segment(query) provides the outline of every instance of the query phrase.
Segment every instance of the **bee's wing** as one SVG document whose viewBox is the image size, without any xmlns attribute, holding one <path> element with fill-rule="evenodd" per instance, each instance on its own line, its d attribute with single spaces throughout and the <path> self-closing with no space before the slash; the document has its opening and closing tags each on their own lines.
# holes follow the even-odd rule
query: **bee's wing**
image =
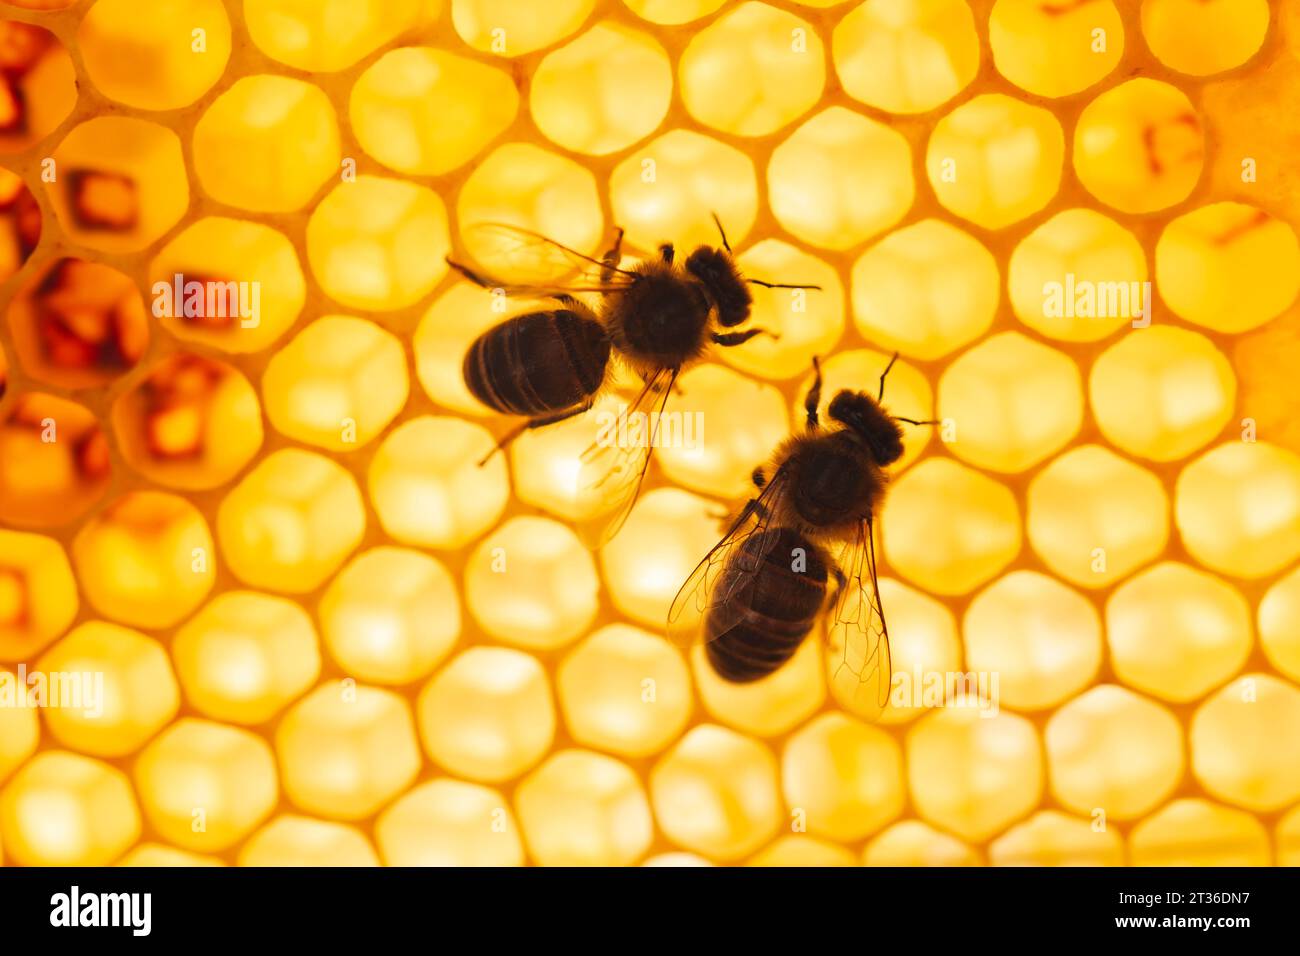
<svg viewBox="0 0 1300 956">
<path fill-rule="evenodd" d="M 482 286 L 502 289 L 505 295 L 513 297 L 553 297 L 558 295 L 582 293 L 608 293 L 624 291 L 637 281 L 638 274 L 601 261 L 530 230 L 498 222 L 480 222 L 467 225 L 462 231 L 480 253 L 475 257 L 489 260 L 488 270 L 475 270 L 453 263 L 454 267 Z"/>
<path fill-rule="evenodd" d="M 855 704 L 855 711 L 868 717 L 876 716 L 888 703 L 892 674 L 888 632 L 880 596 L 874 548 L 873 520 L 869 517 L 861 523 L 855 538 L 846 544 L 840 556 L 840 567 L 846 578 L 833 598 L 831 610 L 826 619 L 826 639 L 831 652 L 841 654 L 841 660 L 834 670 L 832 679 L 841 685 Z"/>
<path fill-rule="evenodd" d="M 767 549 L 775 542 L 777 536 L 772 535 L 767 545 L 741 550 L 751 538 L 760 542 L 788 489 L 788 471 L 780 467 L 760 494 L 743 508 L 720 541 L 703 559 L 676 595 L 668 615 L 667 630 L 669 637 L 680 646 L 687 647 L 704 640 L 716 640 L 741 621 L 746 611 L 742 595 L 746 594 L 764 563 Z M 712 614 L 711 634 L 705 635 L 704 619 Z"/>
</svg>

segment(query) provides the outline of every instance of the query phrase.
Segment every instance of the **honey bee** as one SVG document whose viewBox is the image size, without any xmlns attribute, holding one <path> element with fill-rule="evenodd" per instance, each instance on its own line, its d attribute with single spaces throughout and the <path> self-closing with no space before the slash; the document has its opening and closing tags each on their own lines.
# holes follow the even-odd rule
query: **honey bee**
<svg viewBox="0 0 1300 956">
<path fill-rule="evenodd" d="M 517 315 L 479 336 L 468 349 L 463 362 L 464 383 L 477 399 L 497 412 L 528 417 L 497 444 L 501 450 L 524 431 L 560 422 L 589 410 L 610 381 L 616 358 L 639 376 L 644 385 L 622 415 L 633 421 L 649 421 L 649 434 L 634 442 L 595 441 L 581 456 L 578 492 L 597 494 L 603 505 L 599 515 L 576 525 L 586 545 L 599 548 L 617 533 L 632 508 L 647 469 L 663 410 L 680 372 L 705 354 L 710 345 L 733 347 L 767 331 L 759 328 L 735 329 L 750 317 L 750 284 L 771 288 L 816 288 L 741 277 L 721 223 L 714 215 L 721 237 L 721 248 L 700 245 L 680 262 L 672 244 L 660 245 L 657 256 L 627 268 L 619 267 L 623 230 L 617 230 L 614 245 L 598 260 L 530 231 L 500 224 L 481 224 L 473 228 L 491 233 L 495 242 L 536 269 L 540 264 L 555 274 L 578 274 L 565 283 L 535 284 L 503 281 L 448 259 L 448 264 L 475 284 L 503 295 L 553 299 L 556 308 Z M 595 308 L 577 297 L 585 292 L 601 296 Z"/>
<path fill-rule="evenodd" d="M 825 638 L 831 647 L 843 650 L 843 663 L 858 679 L 858 687 L 879 710 L 887 703 L 891 677 L 888 631 L 879 593 L 874 543 L 874 517 L 884 499 L 888 478 L 885 469 L 903 454 L 903 424 L 935 424 L 891 415 L 882 405 L 886 376 L 898 357 L 896 353 L 880 376 L 878 395 L 843 389 L 830 401 L 827 412 L 838 427 L 825 430 L 819 420 L 822 380 L 819 362 L 814 358 L 814 383 L 805 400 L 806 433 L 787 439 L 775 453 L 770 478 L 760 466 L 752 476 L 758 492 L 741 510 L 722 539 L 701 562 L 677 594 L 668 616 L 668 633 L 681 646 L 704 642 L 711 667 L 725 680 L 737 683 L 753 682 L 775 672 L 791 658 L 825 611 Z"/>
</svg>

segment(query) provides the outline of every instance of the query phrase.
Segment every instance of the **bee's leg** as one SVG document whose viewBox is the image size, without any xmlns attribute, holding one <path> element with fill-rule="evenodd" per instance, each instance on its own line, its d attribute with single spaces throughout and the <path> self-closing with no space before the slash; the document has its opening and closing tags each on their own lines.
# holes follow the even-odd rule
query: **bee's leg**
<svg viewBox="0 0 1300 956">
<path fill-rule="evenodd" d="M 567 410 L 529 419 L 505 434 L 491 451 L 478 462 L 479 467 L 484 466 L 498 452 L 504 452 L 509 445 L 524 432 L 560 422 L 588 411 L 594 403 L 594 399 L 589 399 L 581 404 Z"/>
<path fill-rule="evenodd" d="M 822 375 L 819 358 L 813 355 L 814 380 L 813 384 L 805 399 L 806 426 L 809 431 L 815 431 L 819 425 L 819 415 L 818 411 L 821 399 L 822 385 Z"/>
<path fill-rule="evenodd" d="M 915 420 L 898 416 L 893 416 L 895 420 L 916 426 L 931 425 L 936 425 L 941 424 L 941 420 Z"/>
<path fill-rule="evenodd" d="M 675 255 L 675 250 L 673 244 L 669 243 L 664 243 L 659 248 L 660 257 L 665 264 L 672 265 Z"/>
<path fill-rule="evenodd" d="M 760 328 L 752 328 L 740 332 L 720 333 L 713 333 L 711 337 L 713 342 L 724 347 L 731 347 L 739 345 L 760 334 L 766 334 L 775 339 L 779 339 L 779 335 L 769 330 Z"/>
<path fill-rule="evenodd" d="M 879 379 L 878 402 L 883 400 L 886 378 L 899 357 L 899 353 L 895 351 L 886 367 L 882 372 Z"/>
<path fill-rule="evenodd" d="M 602 282 L 609 282 L 612 278 L 614 269 L 618 266 L 621 256 L 621 247 L 624 236 L 624 228 L 616 226 L 614 243 L 611 247 L 602 257 L 603 267 L 601 273 Z"/>
</svg>

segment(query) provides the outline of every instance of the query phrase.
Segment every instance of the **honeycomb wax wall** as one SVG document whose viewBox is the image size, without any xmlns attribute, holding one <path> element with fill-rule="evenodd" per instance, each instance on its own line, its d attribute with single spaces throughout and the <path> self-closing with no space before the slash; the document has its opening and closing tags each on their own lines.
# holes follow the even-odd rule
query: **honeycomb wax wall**
<svg viewBox="0 0 1300 956">
<path fill-rule="evenodd" d="M 1299 5 L 1291 0 L 771 0 L 29 0 L 2 4 L 0 127 L 0 856 L 6 864 L 812 864 L 1291 864 L 1300 863 L 1300 318 Z M 448 271 L 446 254 L 490 268 L 500 256 L 471 224 L 506 221 L 598 254 L 622 226 L 628 257 L 716 241 L 716 211 L 747 275 L 803 287 L 755 291 L 754 323 L 780 333 L 712 354 L 683 375 L 672 409 L 701 413 L 703 444 L 660 449 L 626 529 L 598 554 L 584 550 L 572 527 L 598 505 L 574 490 L 593 415 L 534 432 L 477 466 L 513 423 L 478 404 L 459 378 L 462 354 L 476 335 L 530 304 L 502 301 Z M 910 429 L 877 530 L 898 693 L 875 720 L 836 676 L 843 649 L 810 638 L 779 673 L 749 686 L 729 685 L 662 636 L 668 604 L 773 446 L 801 428 L 812 356 L 822 357 L 827 389 L 871 389 L 895 350 L 885 401 L 895 414 L 942 423 Z M 246 314 L 228 316 L 166 300 L 175 276 L 234 286 Z M 1074 291 L 1122 285 L 1134 296 L 1084 308 Z M 62 676 L 99 704 L 38 697 Z M 1069 281 L 1069 308 L 1050 309 L 1048 289 Z"/>
</svg>

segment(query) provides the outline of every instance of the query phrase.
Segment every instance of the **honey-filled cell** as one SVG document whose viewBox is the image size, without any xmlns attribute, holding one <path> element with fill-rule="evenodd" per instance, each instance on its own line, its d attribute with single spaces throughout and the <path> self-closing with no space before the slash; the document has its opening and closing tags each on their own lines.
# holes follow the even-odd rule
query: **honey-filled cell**
<svg viewBox="0 0 1300 956">
<path fill-rule="evenodd" d="M 6 169 L 0 169 L 0 281 L 6 280 L 20 270 L 39 243 L 44 224 L 42 211 L 26 181 L 21 177 Z M 3 359 L 0 359 L 0 396 L 3 396 Z"/>
<path fill-rule="evenodd" d="M 239 853 L 239 865 L 250 867 L 370 867 L 379 865 L 378 856 L 366 836 L 358 829 L 351 825 L 288 814 L 276 818 L 254 833 L 242 846 Z"/>
<path fill-rule="evenodd" d="M 83 517 L 105 493 L 111 480 L 111 460 L 107 442 L 94 414 L 81 405 L 52 395 L 28 392 L 16 397 L 0 420 L 0 519 L 19 528 L 50 528 L 66 525 Z"/>
<path fill-rule="evenodd" d="M 0 661 L 22 661 L 34 656 L 61 635 L 77 616 L 79 600 L 76 582 L 64 548 L 54 538 L 0 528 Z"/>
<path fill-rule="evenodd" d="M 293 68 L 311 72 L 330 72 L 345 69 L 406 31 L 430 26 L 450 0 L 334 0 L 247 0 L 242 4 L 244 20 L 253 43 L 269 57 Z"/>
<path fill-rule="evenodd" d="M 76 72 L 71 56 L 56 35 L 38 24 L 0 19 L 0 43 L 4 48 L 4 78 L 0 82 L 0 153 L 18 153 L 39 142 L 58 127 L 73 111 L 78 100 Z"/>
</svg>

